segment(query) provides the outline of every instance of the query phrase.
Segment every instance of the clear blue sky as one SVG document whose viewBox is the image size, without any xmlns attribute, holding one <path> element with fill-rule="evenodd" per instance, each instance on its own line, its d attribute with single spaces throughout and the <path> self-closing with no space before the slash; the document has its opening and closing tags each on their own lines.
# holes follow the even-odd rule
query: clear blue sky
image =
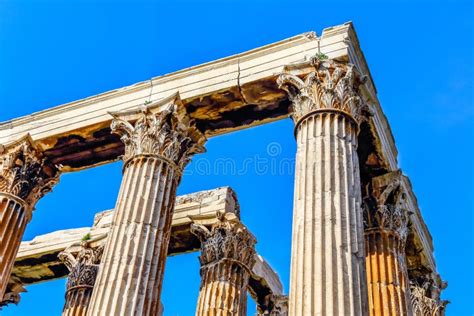
<svg viewBox="0 0 474 316">
<path fill-rule="evenodd" d="M 184 1 L 35 1 L 0 1 L 0 122 L 9 119 L 127 85 L 156 76 L 247 50 L 311 30 L 320 33 L 323 28 L 352 20 L 376 84 L 383 108 L 390 122 L 399 152 L 400 165 L 412 181 L 424 217 L 433 236 L 439 272 L 450 284 L 443 297 L 452 301 L 448 308 L 448 315 L 473 315 L 473 307 L 473 161 L 473 8 L 471 2 L 449 1 L 357 2 L 307 1 L 202 1 L 198 4 Z M 279 273 L 287 290 L 289 277 L 293 175 L 287 172 L 281 175 L 251 169 L 243 175 L 230 175 L 221 171 L 205 177 L 196 173 L 186 175 L 179 189 L 181 194 L 228 185 L 235 189 L 240 199 L 243 220 L 258 239 L 258 250 Z M 90 226 L 96 211 L 113 208 L 121 179 L 121 163 L 117 163 L 63 176 L 53 192 L 39 202 L 24 239 L 61 229 Z M 208 152 L 199 157 L 213 162 L 220 157 L 234 159 L 238 167 L 247 159 L 254 157 L 292 159 L 295 153 L 295 143 L 292 135 L 293 123 L 287 120 L 211 139 L 207 144 Z M 199 266 L 196 253 L 168 258 L 163 297 L 166 315 L 193 316 L 199 284 Z M 1 315 L 59 315 L 63 304 L 65 279 L 29 287 L 19 306 L 7 308 Z M 271 157 L 266 147 L 277 142 L 282 150 Z"/>
</svg>

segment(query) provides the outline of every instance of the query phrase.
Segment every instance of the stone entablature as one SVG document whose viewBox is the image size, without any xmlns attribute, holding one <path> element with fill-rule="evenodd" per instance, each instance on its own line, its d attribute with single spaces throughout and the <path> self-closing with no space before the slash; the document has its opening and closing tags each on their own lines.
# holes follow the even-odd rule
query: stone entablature
<svg viewBox="0 0 474 316">
<path fill-rule="evenodd" d="M 0 124 L 0 143 L 5 143 L 29 131 L 32 136 L 54 161 L 63 165 L 65 171 L 90 167 L 96 164 L 116 159 L 123 149 L 118 138 L 108 135 L 111 116 L 107 113 L 138 108 L 146 102 L 154 102 L 162 100 L 179 90 L 185 108 L 206 136 L 213 136 L 287 117 L 289 110 L 284 91 L 279 90 L 275 81 L 287 65 L 305 61 L 316 55 L 325 55 L 330 59 L 350 62 L 369 78 L 363 89 L 364 97 L 368 99 L 371 107 L 374 111 L 375 125 L 380 138 L 383 155 L 389 162 L 391 168 L 396 169 L 396 149 L 388 124 L 377 100 L 376 91 L 354 29 L 351 22 L 342 25 L 326 28 L 319 37 L 313 32 L 299 35 L 246 52 L 220 60 L 193 67 L 81 100 L 73 102 Z M 249 107 L 253 107 L 253 116 L 245 115 L 245 120 L 229 121 L 227 113 L 234 112 L 233 117 L 238 117 L 235 112 L 242 109 L 249 113 Z M 73 156 L 69 149 L 73 143 L 67 143 L 66 139 L 75 139 L 84 145 L 84 150 Z M 103 140 L 100 145 L 88 142 L 99 137 Z M 92 148 L 102 154 L 98 157 L 91 157 Z M 56 142 L 60 138 L 66 142 Z M 80 154 L 84 160 L 78 161 Z"/>
</svg>

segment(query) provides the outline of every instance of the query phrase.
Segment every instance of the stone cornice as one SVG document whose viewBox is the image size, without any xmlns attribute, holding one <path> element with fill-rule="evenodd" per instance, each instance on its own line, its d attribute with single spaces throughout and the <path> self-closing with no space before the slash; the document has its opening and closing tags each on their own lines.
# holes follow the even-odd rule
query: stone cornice
<svg viewBox="0 0 474 316">
<path fill-rule="evenodd" d="M 52 116 L 67 114 L 75 110 L 85 110 L 100 103 L 106 103 L 111 100 L 120 97 L 136 93 L 140 95 L 134 100 L 135 106 L 130 106 L 127 108 L 134 108 L 148 100 L 162 100 L 162 93 L 169 94 L 181 89 L 160 89 L 161 86 L 166 86 L 170 83 L 197 75 L 204 75 L 208 72 L 222 67 L 231 68 L 231 74 L 235 75 L 226 83 L 231 84 L 238 81 L 238 63 L 247 61 L 252 62 L 262 56 L 284 49 L 290 49 L 296 45 L 312 42 L 314 43 L 319 40 L 317 37 L 307 37 L 308 32 L 288 38 L 241 53 L 226 57 L 159 76 L 124 87 L 102 93 L 82 99 L 60 105 L 17 118 L 2 122 L 0 122 L 0 144 L 5 136 L 1 131 L 10 129 L 41 120 L 46 119 L 50 120 Z M 184 97 L 188 98 L 190 93 L 185 93 Z M 33 135 L 33 139 L 37 139 L 36 135 Z"/>
</svg>

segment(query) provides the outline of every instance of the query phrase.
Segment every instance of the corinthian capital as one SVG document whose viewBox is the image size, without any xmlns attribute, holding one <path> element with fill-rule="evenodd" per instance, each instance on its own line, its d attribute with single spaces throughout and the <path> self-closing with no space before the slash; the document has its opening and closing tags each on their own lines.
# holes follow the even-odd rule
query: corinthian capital
<svg viewBox="0 0 474 316">
<path fill-rule="evenodd" d="M 123 157 L 124 161 L 127 162 L 137 156 L 146 155 L 158 157 L 168 162 L 182 170 L 189 161 L 193 154 L 203 152 L 205 139 L 204 135 L 195 127 L 195 123 L 187 115 L 178 94 L 176 94 L 171 97 L 145 106 L 138 110 L 110 113 L 114 118 L 111 125 L 112 132 L 118 134 L 125 145 L 125 153 Z"/>
<path fill-rule="evenodd" d="M 78 286 L 82 286 L 93 287 L 96 279 L 99 265 L 103 251 L 103 245 L 95 248 L 91 248 L 88 242 L 81 242 L 81 250 L 75 255 L 66 250 L 59 253 L 58 257 L 66 266 L 70 272 L 66 286 L 68 290 Z"/>
<path fill-rule="evenodd" d="M 257 315 L 260 316 L 268 315 L 269 316 L 284 316 L 288 315 L 288 296 L 284 295 L 269 294 L 265 299 L 265 303 L 264 306 L 257 306 Z"/>
<path fill-rule="evenodd" d="M 366 205 L 364 215 L 364 219 L 365 229 L 380 229 L 397 232 L 402 241 L 405 241 L 408 233 L 409 214 L 404 205 L 405 201 L 405 197 L 401 187 L 401 171 L 394 171 L 378 177 L 373 178 L 372 183 L 372 194 L 376 202 L 373 207 Z"/>
<path fill-rule="evenodd" d="M 323 110 L 334 110 L 343 112 L 349 115 L 359 123 L 364 111 L 366 108 L 360 93 L 359 86 L 366 81 L 366 77 L 361 75 L 353 64 L 337 62 L 332 60 L 321 60 L 314 57 L 311 61 L 300 64 L 285 67 L 286 72 L 278 77 L 277 82 L 280 88 L 286 91 L 292 104 L 292 117 L 296 124 L 305 116 L 316 111 Z"/>
<path fill-rule="evenodd" d="M 414 280 L 410 280 L 410 292 L 413 315 L 418 316 L 444 316 L 446 307 L 450 302 L 446 300 L 441 300 L 440 295 L 441 291 L 445 286 L 443 288 L 439 288 L 434 280 L 428 277 L 424 279 L 420 277 L 418 281 Z"/>
<path fill-rule="evenodd" d="M 211 231 L 201 224 L 191 224 L 191 232 L 197 236 L 201 242 L 201 254 L 199 258 L 202 267 L 225 260 L 229 260 L 238 263 L 250 272 L 255 262 L 255 247 L 256 239 L 236 217 L 229 213 L 218 213 L 218 222 L 212 226 Z"/>
<path fill-rule="evenodd" d="M 6 193 L 16 197 L 25 202 L 25 207 L 32 211 L 37 201 L 45 194 L 50 191 L 55 184 L 59 181 L 59 171 L 51 164 L 47 163 L 46 159 L 35 146 L 30 136 L 28 135 L 15 142 L 4 146 L 0 146 L 0 193 Z"/>
</svg>

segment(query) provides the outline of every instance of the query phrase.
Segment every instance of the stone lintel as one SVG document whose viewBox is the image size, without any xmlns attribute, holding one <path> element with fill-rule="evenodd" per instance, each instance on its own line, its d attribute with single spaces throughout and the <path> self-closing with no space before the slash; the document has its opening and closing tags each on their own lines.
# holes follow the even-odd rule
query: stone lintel
<svg viewBox="0 0 474 316">
<path fill-rule="evenodd" d="M 341 25 L 325 29 L 319 37 L 312 33 L 305 33 L 239 54 L 157 77 L 125 87 L 0 123 L 0 144 L 9 142 L 28 132 L 53 163 L 61 164 L 64 172 L 78 170 L 113 161 L 123 153 L 124 148 L 117 135 L 110 135 L 111 112 L 136 110 L 145 104 L 159 102 L 179 92 L 184 106 L 190 117 L 196 121 L 196 127 L 210 137 L 288 117 L 289 104 L 285 92 L 277 87 L 276 79 L 286 65 L 302 62 L 320 53 L 337 60 L 351 62 L 370 78 L 370 73 L 351 22 Z M 369 80 L 365 87 L 366 97 L 372 101 L 376 118 L 377 132 L 384 134 L 379 136 L 382 149 L 391 166 L 396 167 L 396 148 L 387 122 L 378 102 L 373 81 Z"/>
</svg>

